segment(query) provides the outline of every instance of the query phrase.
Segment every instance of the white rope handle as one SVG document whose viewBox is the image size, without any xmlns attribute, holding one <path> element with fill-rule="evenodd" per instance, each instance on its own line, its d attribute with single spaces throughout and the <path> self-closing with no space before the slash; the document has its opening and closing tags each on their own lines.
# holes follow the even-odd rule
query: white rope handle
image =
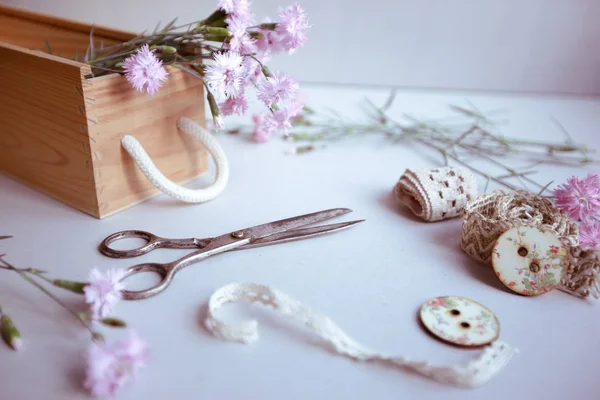
<svg viewBox="0 0 600 400">
<path fill-rule="evenodd" d="M 153 162 L 141 144 L 132 135 L 125 135 L 122 139 L 121 144 L 134 160 L 140 169 L 150 182 L 157 188 L 164 193 L 183 202 L 196 203 L 201 203 L 214 199 L 223 191 L 227 184 L 229 177 L 229 167 L 226 155 L 216 140 L 211 134 L 190 118 L 184 117 L 180 117 L 177 122 L 178 129 L 199 141 L 205 146 L 214 159 L 216 166 L 216 177 L 214 183 L 210 186 L 206 188 L 193 190 L 178 185 L 173 182 L 163 175 Z"/>
<path fill-rule="evenodd" d="M 303 324 L 316 334 L 329 343 L 337 353 L 357 361 L 367 362 L 378 361 L 399 369 L 408 369 L 441 383 L 464 388 L 473 388 L 483 385 L 498 374 L 518 351 L 506 343 L 497 341 L 486 347 L 478 357 L 463 365 L 445 366 L 435 365 L 426 361 L 413 360 L 408 357 L 389 355 L 375 351 L 363 346 L 348 335 L 328 317 L 317 313 L 288 295 L 274 288 L 254 283 L 241 282 L 228 284 L 218 289 L 211 295 L 208 305 L 208 313 L 205 323 L 206 328 L 215 336 L 224 340 L 249 344 L 259 339 L 257 320 L 253 320 L 236 323 L 226 323 L 216 317 L 217 311 L 225 304 L 245 301 L 252 303 L 258 302 L 271 307 L 285 316 Z"/>
</svg>

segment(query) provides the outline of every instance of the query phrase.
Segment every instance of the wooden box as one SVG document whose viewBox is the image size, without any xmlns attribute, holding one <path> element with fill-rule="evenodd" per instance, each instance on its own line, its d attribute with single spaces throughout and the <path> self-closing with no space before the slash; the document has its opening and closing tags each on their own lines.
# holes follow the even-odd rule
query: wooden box
<svg viewBox="0 0 600 400">
<path fill-rule="evenodd" d="M 160 170 L 174 182 L 183 183 L 206 172 L 208 168 L 208 154 L 205 148 L 178 130 L 175 123 L 179 116 L 186 116 L 205 126 L 203 83 L 179 69 L 168 67 L 169 79 L 155 96 L 135 91 L 121 74 L 116 73 L 92 78 L 90 66 L 73 60 L 75 53 L 84 54 L 89 43 L 92 26 L 76 22 L 4 6 L 0 7 L 0 171 L 33 188 L 97 218 L 102 218 L 158 194 L 121 145 L 120 140 L 126 132 L 139 140 Z M 134 34 L 94 26 L 95 47 L 128 41 Z M 47 51 L 46 40 L 50 45 L 52 55 Z"/>
</svg>

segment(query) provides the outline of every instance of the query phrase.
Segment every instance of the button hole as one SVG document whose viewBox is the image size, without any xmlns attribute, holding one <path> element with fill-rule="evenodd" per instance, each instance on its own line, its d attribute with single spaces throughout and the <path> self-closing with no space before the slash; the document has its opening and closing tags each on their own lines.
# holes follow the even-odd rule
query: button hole
<svg viewBox="0 0 600 400">
<path fill-rule="evenodd" d="M 443 195 L 442 191 L 439 191 L 438 193 L 440 198 L 443 199 Z"/>
<path fill-rule="evenodd" d="M 518 251 L 517 251 L 520 256 L 525 257 L 528 255 L 528 249 L 522 246 L 520 247 L 519 247 Z"/>
</svg>

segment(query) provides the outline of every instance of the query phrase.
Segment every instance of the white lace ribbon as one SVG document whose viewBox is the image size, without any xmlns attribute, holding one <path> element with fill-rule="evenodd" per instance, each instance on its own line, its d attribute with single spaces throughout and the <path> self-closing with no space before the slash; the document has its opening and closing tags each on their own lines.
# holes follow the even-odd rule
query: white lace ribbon
<svg viewBox="0 0 600 400">
<path fill-rule="evenodd" d="M 252 303 L 258 302 L 271 307 L 288 317 L 305 325 L 332 346 L 337 353 L 357 361 L 382 361 L 394 367 L 412 370 L 441 383 L 467 388 L 473 388 L 483 385 L 499 373 L 517 351 L 506 343 L 497 340 L 485 348 L 477 358 L 464 365 L 440 366 L 424 361 L 413 360 L 407 357 L 388 355 L 364 347 L 349 336 L 328 317 L 317 313 L 281 291 L 267 286 L 254 283 L 231 283 L 216 290 L 210 297 L 205 325 L 210 332 L 221 339 L 249 344 L 259 339 L 257 320 L 251 320 L 238 323 L 226 323 L 216 318 L 216 313 L 224 304 L 244 301 Z"/>
<path fill-rule="evenodd" d="M 177 126 L 181 131 L 202 143 L 207 149 L 214 159 L 216 167 L 216 178 L 212 185 L 206 188 L 193 190 L 178 185 L 170 180 L 160 172 L 140 143 L 132 135 L 125 135 L 122 139 L 122 145 L 134 160 L 140 169 L 150 182 L 157 188 L 164 193 L 174 198 L 184 202 L 195 203 L 202 203 L 214 199 L 223 191 L 227 184 L 229 177 L 229 168 L 226 156 L 219 144 L 211 134 L 190 118 L 184 117 L 180 117 L 177 122 Z"/>
</svg>

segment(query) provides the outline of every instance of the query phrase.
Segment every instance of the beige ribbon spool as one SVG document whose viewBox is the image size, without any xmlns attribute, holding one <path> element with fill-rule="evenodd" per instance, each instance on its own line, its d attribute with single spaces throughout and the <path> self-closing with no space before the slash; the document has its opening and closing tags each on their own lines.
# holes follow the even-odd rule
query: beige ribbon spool
<svg viewBox="0 0 600 400">
<path fill-rule="evenodd" d="M 426 221 L 433 222 L 460 216 L 465 205 L 471 200 L 478 196 L 478 187 L 476 179 L 469 170 L 459 167 L 442 167 L 444 168 L 406 170 L 394 187 L 394 194 L 399 202 L 410 209 L 415 215 Z"/>
</svg>

